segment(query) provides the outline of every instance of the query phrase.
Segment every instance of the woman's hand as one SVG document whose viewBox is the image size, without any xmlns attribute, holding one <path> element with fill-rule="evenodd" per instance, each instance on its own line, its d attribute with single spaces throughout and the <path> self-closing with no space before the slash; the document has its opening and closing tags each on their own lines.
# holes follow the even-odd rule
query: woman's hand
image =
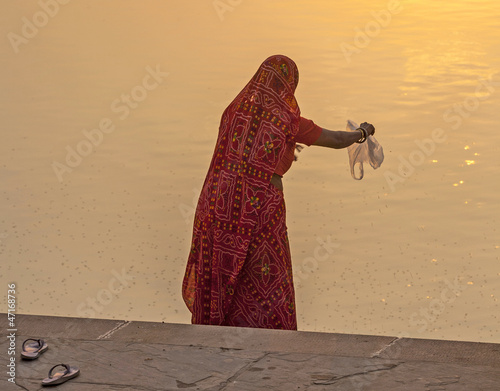
<svg viewBox="0 0 500 391">
<path fill-rule="evenodd" d="M 359 127 L 365 130 L 366 131 L 368 136 L 371 135 L 373 135 L 375 132 L 375 127 L 371 124 L 367 122 L 363 122 Z"/>
<path fill-rule="evenodd" d="M 317 141 L 312 144 L 313 145 L 321 146 L 338 149 L 345 148 L 360 140 L 360 132 L 346 131 L 333 131 L 323 128 L 322 132 Z M 363 131 L 367 136 L 375 134 L 375 127 L 369 123 L 365 122 L 360 125 Z"/>
</svg>

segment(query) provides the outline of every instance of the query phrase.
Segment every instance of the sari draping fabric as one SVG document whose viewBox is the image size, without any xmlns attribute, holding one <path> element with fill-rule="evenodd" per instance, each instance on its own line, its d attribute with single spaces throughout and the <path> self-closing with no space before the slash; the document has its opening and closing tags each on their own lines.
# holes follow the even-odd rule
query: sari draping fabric
<svg viewBox="0 0 500 391">
<path fill-rule="evenodd" d="M 270 180 L 288 145 L 293 142 L 299 128 L 300 111 L 294 95 L 298 82 L 298 70 L 294 62 L 285 56 L 277 55 L 265 60 L 250 81 L 225 110 L 222 116 L 215 151 L 198 202 L 194 220 L 192 242 L 183 283 L 183 298 L 192 315 L 192 323 L 203 324 L 292 329 L 296 329 L 295 303 L 291 264 L 286 228 L 283 193 L 270 184 Z"/>
</svg>

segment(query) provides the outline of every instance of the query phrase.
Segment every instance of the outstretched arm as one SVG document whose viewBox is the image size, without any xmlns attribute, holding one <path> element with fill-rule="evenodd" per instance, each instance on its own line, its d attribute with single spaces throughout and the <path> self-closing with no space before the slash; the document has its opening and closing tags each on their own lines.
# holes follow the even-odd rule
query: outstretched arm
<svg viewBox="0 0 500 391">
<path fill-rule="evenodd" d="M 345 148 L 360 140 L 363 140 L 365 134 L 370 135 L 374 134 L 375 130 L 372 124 L 366 123 L 360 124 L 360 128 L 364 129 L 365 133 L 361 130 L 357 130 L 352 132 L 346 131 L 334 131 L 323 128 L 322 132 L 318 139 L 312 145 L 320 146 L 338 149 Z"/>
</svg>

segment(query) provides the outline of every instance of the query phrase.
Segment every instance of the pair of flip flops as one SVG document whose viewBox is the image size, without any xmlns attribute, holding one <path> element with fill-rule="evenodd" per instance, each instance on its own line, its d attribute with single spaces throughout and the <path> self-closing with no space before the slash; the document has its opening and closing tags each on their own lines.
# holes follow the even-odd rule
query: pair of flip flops
<svg viewBox="0 0 500 391">
<path fill-rule="evenodd" d="M 42 380 L 42 386 L 48 386 L 61 384 L 79 375 L 81 371 L 76 367 L 72 367 L 64 363 L 62 364 L 58 364 L 54 366 L 49 370 L 48 377 Z M 23 341 L 21 356 L 23 360 L 35 360 L 48 349 L 47 343 L 42 339 L 30 339 Z M 56 372 L 54 372 L 57 368 L 61 368 Z"/>
</svg>

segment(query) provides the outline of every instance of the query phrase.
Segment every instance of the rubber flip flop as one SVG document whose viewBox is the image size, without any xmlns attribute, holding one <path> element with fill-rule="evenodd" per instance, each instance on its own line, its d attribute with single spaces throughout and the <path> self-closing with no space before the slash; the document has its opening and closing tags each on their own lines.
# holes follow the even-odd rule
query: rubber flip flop
<svg viewBox="0 0 500 391">
<path fill-rule="evenodd" d="M 32 360 L 36 359 L 44 352 L 48 349 L 47 343 L 42 339 L 28 339 L 23 342 L 21 355 L 22 359 L 28 360 Z"/>
<path fill-rule="evenodd" d="M 79 368 L 75 367 L 71 367 L 66 364 L 58 364 L 51 368 L 48 374 L 48 378 L 42 379 L 42 386 L 49 386 L 61 384 L 73 378 L 77 377 L 80 373 Z M 53 373 L 56 368 L 63 367 L 65 371 Z"/>
</svg>

